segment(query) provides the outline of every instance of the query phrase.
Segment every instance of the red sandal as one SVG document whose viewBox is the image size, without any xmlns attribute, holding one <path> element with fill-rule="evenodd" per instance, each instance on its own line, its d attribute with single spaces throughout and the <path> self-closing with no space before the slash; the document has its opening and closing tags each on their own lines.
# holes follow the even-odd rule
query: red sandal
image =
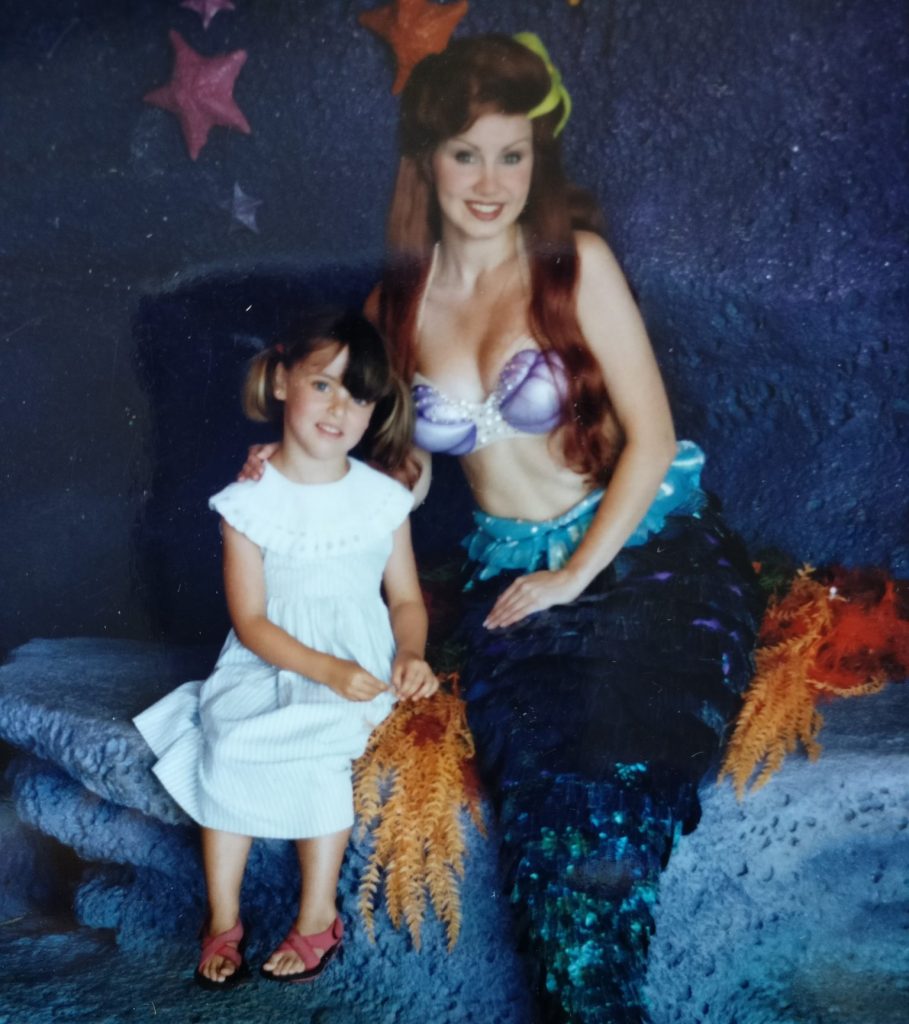
<svg viewBox="0 0 909 1024">
<path fill-rule="evenodd" d="M 203 936 L 199 962 L 193 978 L 200 987 L 210 990 L 224 990 L 237 984 L 248 975 L 248 967 L 243 958 L 244 934 L 243 924 L 239 921 L 229 930 L 214 936 Z M 221 982 L 215 981 L 202 974 L 202 967 L 215 955 L 225 958 L 235 965 L 235 970 Z M 236 942 L 236 946 L 230 944 Z"/>
<path fill-rule="evenodd" d="M 279 982 L 298 983 L 315 981 L 339 950 L 343 936 L 343 923 L 338 915 L 331 926 L 321 933 L 303 936 L 293 926 L 283 941 L 274 952 L 294 952 L 305 964 L 306 970 L 281 975 L 265 970 L 264 965 L 260 970 L 261 975 L 268 980 Z M 316 948 L 325 950 L 321 955 L 316 952 Z"/>
</svg>

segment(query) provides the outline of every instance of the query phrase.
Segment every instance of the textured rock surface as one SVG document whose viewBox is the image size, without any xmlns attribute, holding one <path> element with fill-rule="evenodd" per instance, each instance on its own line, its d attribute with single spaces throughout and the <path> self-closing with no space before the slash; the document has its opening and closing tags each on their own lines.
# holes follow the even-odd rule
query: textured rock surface
<svg viewBox="0 0 909 1024">
<path fill-rule="evenodd" d="M 184 975 L 205 906 L 197 835 L 149 771 L 154 758 L 131 723 L 131 716 L 184 679 L 211 666 L 212 652 L 121 641 L 79 639 L 63 641 L 35 641 L 16 652 L 0 670 L 0 737 L 29 752 L 13 757 L 6 774 L 20 819 L 75 851 L 90 867 L 74 889 L 76 919 L 92 928 L 113 930 L 120 950 L 167 956 L 174 944 L 182 951 L 179 969 Z M 364 1006 L 376 999 L 403 1021 L 433 1018 L 455 1024 L 465 1006 L 475 1017 L 520 1023 L 527 1019 L 527 992 L 514 945 L 500 938 L 508 933 L 510 911 L 497 894 L 496 837 L 485 839 L 468 823 L 468 875 L 463 885 L 464 924 L 456 950 L 448 955 L 443 927 L 430 912 L 422 930 L 422 950 L 414 951 L 408 933 L 394 930 L 383 910 L 378 913 L 376 945 L 369 942 L 357 913 L 357 889 L 369 848 L 368 837 L 355 837 L 345 861 L 339 893 L 348 925 L 343 959 L 328 986 L 321 986 L 317 1001 L 352 1005 L 346 992 L 356 978 L 366 994 Z M 243 890 L 244 915 L 249 923 L 250 954 L 260 960 L 280 940 L 293 918 L 298 871 L 290 843 L 255 842 Z M 10 909 L 23 912 L 35 906 L 26 899 L 12 902 L 12 892 L 37 884 L 40 846 L 34 843 L 7 869 Z M 17 840 L 26 826 L 9 820 L 9 839 Z M 0 1008 L 11 997 L 0 984 Z"/>
<path fill-rule="evenodd" d="M 149 770 L 155 758 L 132 724 L 131 718 L 180 682 L 196 678 L 205 678 L 213 665 L 217 651 L 210 648 L 178 647 L 127 641 L 81 638 L 62 641 L 36 640 L 15 651 L 0 669 L 0 734 L 8 742 L 62 768 L 70 776 L 103 798 L 175 823 L 187 821 L 160 786 L 150 786 Z"/>
<path fill-rule="evenodd" d="M 909 688 L 895 685 L 878 695 L 830 706 L 821 738 L 825 750 L 817 764 L 792 757 L 767 786 L 738 804 L 728 784 L 705 791 L 703 820 L 695 832 L 682 840 L 661 880 L 661 897 L 647 983 L 658 1022 L 720 1021 L 753 1024 L 897 1024 L 909 1018 L 909 755 Z"/>
<path fill-rule="evenodd" d="M 5 968 L 0 986 L 0 1019 L 6 1024 L 119 1024 L 150 1021 L 161 1024 L 231 1024 L 289 1020 L 317 1024 L 468 1024 L 526 1024 L 526 1017 L 503 1002 L 498 991 L 483 987 L 482 953 L 474 961 L 480 971 L 451 976 L 442 960 L 432 969 L 425 958 L 414 971 L 415 961 L 398 960 L 391 964 L 371 951 L 354 977 L 346 971 L 346 951 L 317 986 L 279 986 L 255 978 L 226 996 L 200 991 L 190 979 L 197 945 L 190 940 L 157 950 L 153 958 L 144 952 L 129 953 L 117 948 L 104 933 L 84 929 L 53 933 L 56 922 L 36 919 L 26 928 L 0 930 L 0 958 Z M 54 964 L 53 978 L 48 980 L 48 963 Z"/>
<path fill-rule="evenodd" d="M 530 1020 L 517 956 L 508 938 L 508 911 L 496 894 L 495 837 L 485 842 L 471 832 L 462 935 L 453 955 L 445 954 L 441 928 L 432 916 L 425 922 L 422 953 L 380 913 L 376 946 L 369 945 L 355 910 L 355 891 L 368 847 L 360 839 L 351 844 L 340 889 L 350 933 L 343 959 L 319 987 L 292 996 L 264 983 L 252 985 L 231 1002 L 230 1018 L 195 991 L 188 980 L 203 902 L 195 830 L 180 823 L 148 771 L 149 761 L 128 717 L 207 656 L 197 649 L 169 651 L 126 642 L 74 640 L 30 643 L 0 670 L 0 736 L 30 751 L 14 757 L 7 770 L 17 811 L 30 825 L 71 848 L 92 865 L 75 887 L 78 920 L 116 935 L 116 948 L 91 931 L 43 934 L 32 920 L 34 887 L 51 862 L 36 830 L 2 817 L 4 847 L 30 836 L 27 852 L 5 866 L 0 892 L 9 910 L 27 914 L 25 921 L 0 932 L 0 955 L 14 968 L 0 984 L 0 1005 L 14 1020 L 53 1021 L 56 1014 L 87 1022 L 142 1019 L 152 1007 L 165 1020 L 258 1019 L 293 1007 L 319 1021 L 439 1022 L 453 1024 L 486 1019 L 525 1024 Z M 728 784 L 704 788 L 704 818 L 695 833 L 681 840 L 663 877 L 647 982 L 655 1024 L 898 1024 L 909 1009 L 909 915 L 909 687 L 894 685 L 875 696 L 834 704 L 825 710 L 824 751 L 818 764 L 793 756 L 765 788 L 738 805 Z M 255 843 L 244 891 L 253 957 L 261 957 L 278 941 L 292 916 L 296 869 L 288 843 Z M 52 987 L 37 983 L 33 961 L 45 956 L 60 958 Z M 151 956 L 138 979 L 131 976 L 143 955 Z"/>
</svg>

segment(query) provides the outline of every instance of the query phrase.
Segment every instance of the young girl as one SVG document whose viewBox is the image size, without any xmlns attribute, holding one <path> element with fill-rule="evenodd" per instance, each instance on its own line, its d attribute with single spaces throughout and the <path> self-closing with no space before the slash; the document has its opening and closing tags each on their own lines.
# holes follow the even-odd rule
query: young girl
<svg viewBox="0 0 909 1024">
<path fill-rule="evenodd" d="M 281 342 L 255 358 L 245 384 L 244 409 L 252 419 L 283 421 L 283 440 L 260 482 L 232 483 L 209 501 L 222 518 L 225 591 L 233 628 L 209 679 L 185 684 L 139 715 L 134 722 L 159 759 L 153 769 L 169 793 L 201 827 L 209 918 L 195 979 L 203 987 L 224 988 L 248 973 L 243 959 L 239 901 L 241 883 L 253 836 L 296 840 L 302 879 L 299 913 L 286 938 L 260 970 L 267 979 L 288 982 L 311 981 L 319 975 L 341 944 L 343 926 L 334 906 L 340 869 L 353 820 L 351 764 L 396 700 L 428 697 L 439 685 L 424 658 L 427 618 L 417 579 L 407 517 L 413 500 L 409 492 L 389 477 L 347 456 L 359 443 L 386 470 L 400 464 L 410 436 L 409 399 L 390 369 L 382 338 L 363 317 L 350 313 L 301 319 Z"/>
</svg>

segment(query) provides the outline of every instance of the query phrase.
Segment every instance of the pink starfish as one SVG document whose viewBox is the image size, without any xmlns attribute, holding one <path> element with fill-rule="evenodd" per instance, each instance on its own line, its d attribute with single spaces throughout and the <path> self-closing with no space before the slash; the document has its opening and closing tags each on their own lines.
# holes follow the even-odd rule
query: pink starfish
<svg viewBox="0 0 909 1024">
<path fill-rule="evenodd" d="M 203 26 L 206 31 L 212 20 L 216 14 L 222 10 L 235 10 L 235 5 L 229 0 L 183 0 L 180 6 L 193 10 L 200 15 L 203 21 Z"/>
<path fill-rule="evenodd" d="M 172 112 L 179 120 L 191 159 L 196 160 L 213 126 L 219 125 L 249 134 L 251 129 L 245 117 L 233 99 L 232 92 L 237 77 L 247 58 L 245 49 L 209 58 L 204 57 L 192 49 L 176 31 L 170 31 L 169 37 L 174 50 L 175 62 L 171 80 L 165 85 L 145 95 L 143 101 Z"/>
</svg>

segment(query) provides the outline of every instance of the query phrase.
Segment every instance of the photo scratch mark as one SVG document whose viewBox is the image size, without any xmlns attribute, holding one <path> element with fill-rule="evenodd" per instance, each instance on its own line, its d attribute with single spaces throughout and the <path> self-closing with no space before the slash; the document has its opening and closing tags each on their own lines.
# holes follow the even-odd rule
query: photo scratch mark
<svg viewBox="0 0 909 1024">
<path fill-rule="evenodd" d="M 45 59 L 50 60 L 63 40 L 79 22 L 80 18 L 73 18 L 57 38 L 48 51 Z"/>
</svg>

